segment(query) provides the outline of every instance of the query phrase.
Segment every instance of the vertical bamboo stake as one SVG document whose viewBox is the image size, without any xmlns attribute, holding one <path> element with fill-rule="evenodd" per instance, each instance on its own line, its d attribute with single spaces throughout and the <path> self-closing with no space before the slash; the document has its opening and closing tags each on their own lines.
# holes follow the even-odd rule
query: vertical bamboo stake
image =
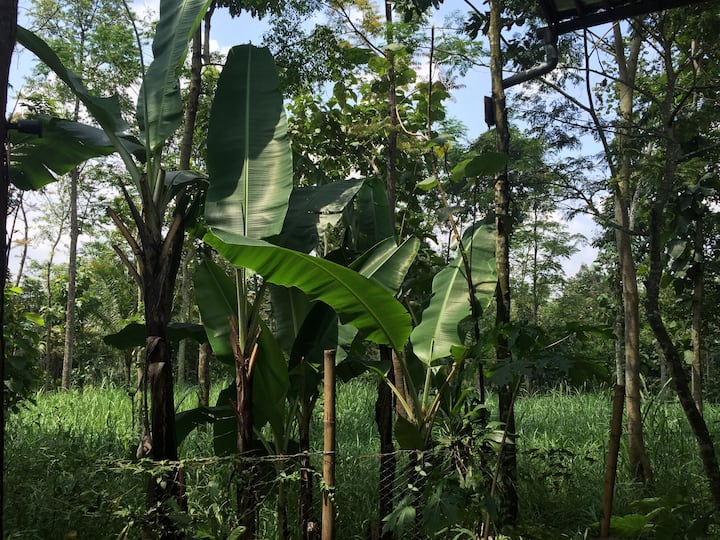
<svg viewBox="0 0 720 540">
<path fill-rule="evenodd" d="M 334 490 L 335 484 L 336 433 L 336 417 L 335 413 L 336 397 L 335 361 L 336 357 L 336 350 L 324 350 L 324 442 L 323 465 L 323 478 L 324 482 L 322 500 L 322 540 L 335 540 L 335 513 L 332 490 Z"/>
<path fill-rule="evenodd" d="M 619 451 L 623 425 L 622 420 L 625 395 L 625 387 L 616 383 L 614 390 L 612 412 L 610 427 L 610 434 L 605 474 L 603 502 L 603 513 L 600 526 L 600 538 L 609 538 L 615 484 Z"/>
</svg>

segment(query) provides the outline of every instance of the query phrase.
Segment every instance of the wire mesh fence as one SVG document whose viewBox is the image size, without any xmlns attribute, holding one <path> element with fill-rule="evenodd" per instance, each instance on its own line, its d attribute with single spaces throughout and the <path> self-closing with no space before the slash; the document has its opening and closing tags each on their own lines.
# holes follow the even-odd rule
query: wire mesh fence
<svg viewBox="0 0 720 540">
<path fill-rule="evenodd" d="M 171 502 L 170 519 L 173 527 L 191 538 L 319 539 L 322 531 L 321 512 L 323 493 L 328 493 L 335 513 L 337 539 L 387 539 L 412 540 L 426 537 L 422 532 L 424 498 L 422 491 L 431 471 L 431 465 L 425 456 L 413 452 L 399 451 L 388 454 L 336 455 L 336 486 L 325 486 L 322 474 L 323 452 L 243 458 L 237 456 L 187 459 L 171 463 L 116 461 L 108 467 L 117 475 L 145 481 L 151 477 L 161 483 L 169 470 L 181 480 L 183 497 L 180 503 Z M 136 504 L 125 511 L 128 524 L 119 538 L 136 538 L 143 531 L 152 535 L 165 525 L 157 520 L 158 512 Z"/>
</svg>

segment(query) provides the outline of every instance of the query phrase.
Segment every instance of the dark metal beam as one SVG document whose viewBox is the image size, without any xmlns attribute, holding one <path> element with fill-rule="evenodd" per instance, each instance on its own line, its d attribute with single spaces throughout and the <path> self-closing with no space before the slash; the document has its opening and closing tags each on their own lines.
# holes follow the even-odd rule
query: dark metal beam
<svg viewBox="0 0 720 540">
<path fill-rule="evenodd" d="M 704 2 L 708 0 L 569 0 L 539 0 L 551 28 L 559 35 L 586 28 L 650 13 Z"/>
</svg>

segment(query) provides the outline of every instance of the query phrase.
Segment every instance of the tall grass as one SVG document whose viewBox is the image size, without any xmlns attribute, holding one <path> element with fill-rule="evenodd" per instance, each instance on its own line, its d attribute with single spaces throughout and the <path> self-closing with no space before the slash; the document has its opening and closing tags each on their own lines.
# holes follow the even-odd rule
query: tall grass
<svg viewBox="0 0 720 540">
<path fill-rule="evenodd" d="M 5 529 L 10 538 L 37 539 L 74 538 L 137 538 L 145 515 L 146 470 L 133 459 L 139 438 L 137 422 L 133 425 L 133 402 L 123 390 L 111 387 L 38 395 L 35 402 L 9 418 L 6 439 L 6 490 Z M 520 513 L 525 538 L 582 538 L 599 516 L 611 397 L 609 392 L 584 393 L 562 390 L 521 397 L 516 402 Z M 645 491 L 632 482 L 622 448 L 615 511 L 616 516 L 638 511 L 635 502 L 650 495 L 671 501 L 674 518 L 689 523 L 710 511 L 709 498 L 696 448 L 678 404 L 648 398 L 645 405 L 646 440 L 656 479 L 652 491 Z M 363 539 L 371 521 L 379 520 L 377 489 L 379 480 L 378 439 L 374 421 L 376 381 L 367 377 L 338 386 L 338 441 L 336 502 L 340 539 Z M 212 430 L 197 430 L 181 445 L 181 456 L 185 459 L 190 509 L 180 522 L 196 538 L 225 538 L 234 525 L 233 463 L 212 458 Z M 263 468 L 267 498 L 259 517 L 263 539 L 276 536 L 277 518 L 275 500 L 280 482 L 284 482 L 291 501 L 297 501 L 297 473 L 289 467 L 283 480 L 277 476 L 277 462 Z M 318 404 L 312 427 L 316 487 L 320 486 L 322 435 L 322 403 Z M 197 405 L 193 389 L 178 391 L 177 402 L 184 394 L 183 409 Z M 712 431 L 716 433 L 720 415 L 715 407 L 705 411 Z M 295 526 L 296 514 L 290 513 L 291 524 Z M 534 535 L 526 531 L 545 531 Z"/>
</svg>

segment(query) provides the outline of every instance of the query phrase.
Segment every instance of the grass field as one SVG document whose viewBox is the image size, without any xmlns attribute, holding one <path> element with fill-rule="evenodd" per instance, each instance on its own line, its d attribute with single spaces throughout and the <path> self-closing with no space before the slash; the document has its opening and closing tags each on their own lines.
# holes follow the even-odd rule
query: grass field
<svg viewBox="0 0 720 540">
<path fill-rule="evenodd" d="M 59 394 L 41 394 L 20 413 L 9 417 L 6 439 L 6 490 L 5 531 L 8 538 L 39 539 L 72 538 L 138 538 L 146 514 L 144 493 L 149 472 L 133 458 L 138 442 L 137 425 L 133 426 L 132 401 L 121 388 L 98 388 Z M 518 486 L 521 522 L 516 538 L 584 538 L 599 517 L 610 403 L 610 392 L 579 393 L 559 391 L 522 397 L 517 401 Z M 643 529 L 643 538 L 707 538 L 704 519 L 712 510 L 695 446 L 679 407 L 675 403 L 649 399 L 645 405 L 646 440 L 655 476 L 654 486 L 647 492 L 630 481 L 622 448 L 615 509 L 618 526 L 628 531 Z M 377 519 L 378 443 L 374 421 L 375 382 L 363 378 L 338 387 L 338 466 L 336 495 L 339 539 L 364 539 L 370 522 Z M 178 515 L 178 522 L 194 538 L 227 538 L 234 524 L 232 498 L 233 464 L 212 458 L 212 430 L 196 431 L 180 447 L 187 474 L 189 513 Z M 297 472 L 279 462 L 269 462 L 263 476 L 269 495 L 259 514 L 262 538 L 274 538 L 277 520 L 273 501 L 281 481 L 290 501 L 297 500 Z M 317 406 L 313 432 L 314 448 L 321 450 L 321 405 Z M 710 406 L 706 412 L 712 433 L 718 433 L 718 410 Z M 448 482 L 437 486 L 437 498 L 454 501 Z M 403 485 L 407 460 L 400 456 L 398 485 Z M 181 407 L 194 407 L 196 398 L 190 389 Z M 445 532 L 437 537 L 456 538 L 455 533 Z M 312 462 L 320 471 L 320 454 Z M 297 521 L 290 511 L 289 522 Z"/>
</svg>

